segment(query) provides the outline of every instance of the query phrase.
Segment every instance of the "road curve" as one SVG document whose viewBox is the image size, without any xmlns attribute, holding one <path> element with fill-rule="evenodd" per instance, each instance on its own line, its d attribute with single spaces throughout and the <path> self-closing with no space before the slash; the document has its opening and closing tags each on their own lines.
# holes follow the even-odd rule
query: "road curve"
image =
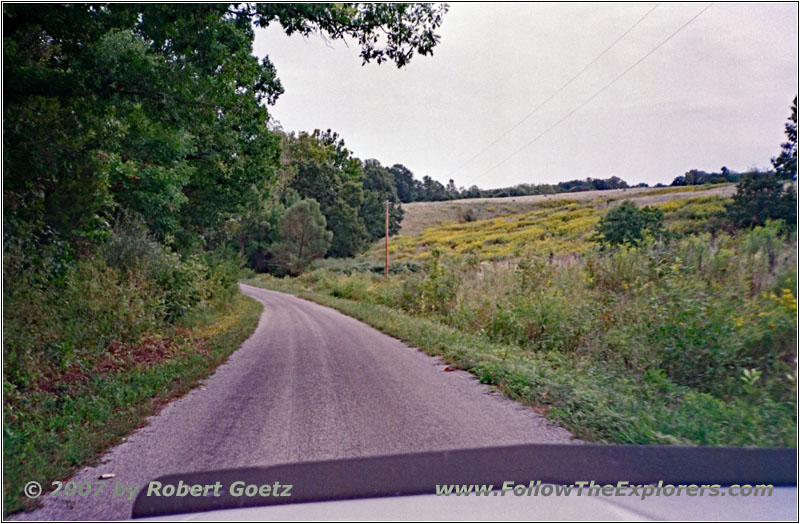
<svg viewBox="0 0 800 524">
<path fill-rule="evenodd" d="M 200 387 L 168 405 L 144 426 L 106 454 L 97 466 L 81 470 L 72 480 L 96 482 L 102 474 L 114 474 L 108 485 L 141 486 L 158 476 L 173 473 L 375 455 L 524 443 L 572 442 L 570 433 L 552 425 L 529 409 L 492 392 L 465 371 L 444 372 L 445 364 L 334 310 L 285 294 L 240 284 L 242 292 L 265 305 L 256 332 Z M 132 501 L 107 489 L 95 497 L 55 498 L 45 496 L 43 507 L 31 513 L 15 515 L 16 519 L 47 520 L 106 520 L 130 518 Z"/>
</svg>

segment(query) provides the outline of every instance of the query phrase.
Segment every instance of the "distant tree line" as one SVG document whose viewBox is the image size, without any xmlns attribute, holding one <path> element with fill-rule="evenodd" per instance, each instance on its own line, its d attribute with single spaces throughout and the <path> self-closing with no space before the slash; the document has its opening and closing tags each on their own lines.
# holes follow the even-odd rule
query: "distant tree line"
<svg viewBox="0 0 800 524">
<path fill-rule="evenodd" d="M 457 188 L 452 178 L 444 185 L 428 176 L 423 176 L 421 180 L 415 179 L 413 173 L 402 165 L 397 164 L 388 170 L 394 175 L 397 195 L 402 203 L 421 201 L 441 201 L 472 198 L 516 197 L 520 196 L 598 190 L 621 189 L 632 187 L 649 187 L 647 183 L 640 183 L 632 186 L 615 175 L 607 179 L 594 178 L 578 179 L 552 184 L 520 184 L 510 187 L 491 189 L 481 189 L 476 185 L 466 188 Z M 743 172 L 736 172 L 724 166 L 717 172 L 708 172 L 697 169 L 692 169 L 674 179 L 669 186 L 685 186 L 726 183 L 738 183 L 747 178 L 756 178 L 761 175 L 774 176 L 779 180 L 789 180 L 796 179 L 797 171 L 797 96 L 792 105 L 790 117 L 785 125 L 785 131 L 788 140 L 781 145 L 781 153 L 771 160 L 774 169 L 766 171 L 753 169 Z M 667 187 L 660 183 L 654 187 Z"/>
<path fill-rule="evenodd" d="M 745 175 L 752 174 L 759 174 L 762 172 L 755 169 L 744 173 L 734 172 L 723 166 L 719 172 L 715 172 L 709 173 L 703 170 L 693 169 L 675 178 L 669 186 L 686 186 L 710 184 L 729 183 L 738 183 Z"/>
<path fill-rule="evenodd" d="M 476 185 L 466 188 L 456 186 L 454 180 L 450 179 L 446 186 L 426 175 L 420 180 L 415 179 L 412 172 L 403 165 L 395 164 L 390 170 L 395 177 L 395 182 L 398 196 L 403 203 L 423 201 L 441 201 L 474 198 L 484 198 L 515 197 L 519 196 L 613 189 L 623 189 L 631 187 L 649 187 L 645 182 L 632 186 L 617 176 L 613 176 L 607 179 L 591 178 L 571 180 L 554 184 L 529 184 L 525 183 L 503 188 L 481 189 Z"/>
</svg>

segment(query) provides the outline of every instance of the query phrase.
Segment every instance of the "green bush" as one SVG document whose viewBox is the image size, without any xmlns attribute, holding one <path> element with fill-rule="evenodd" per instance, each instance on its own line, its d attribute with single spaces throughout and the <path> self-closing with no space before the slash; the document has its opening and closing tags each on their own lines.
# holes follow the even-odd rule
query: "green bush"
<svg viewBox="0 0 800 524">
<path fill-rule="evenodd" d="M 605 245 L 615 246 L 621 245 L 638 246 L 644 239 L 647 234 L 657 236 L 664 233 L 663 225 L 664 215 L 661 209 L 649 206 L 639 209 L 636 204 L 630 201 L 625 201 L 611 209 L 601 218 L 596 227 L 596 233 L 592 239 Z"/>
<path fill-rule="evenodd" d="M 364 300 L 368 298 L 369 294 L 368 290 L 372 279 L 369 274 L 361 273 L 352 273 L 352 274 L 337 278 L 330 290 L 330 295 L 336 297 L 357 300 Z"/>
<path fill-rule="evenodd" d="M 365 259 L 355 258 L 328 258 L 315 260 L 311 265 L 312 271 L 326 270 L 333 273 L 349 274 L 355 272 L 369 272 L 379 274 L 384 274 L 385 270 L 385 264 L 381 262 L 370 261 Z M 407 261 L 403 262 L 392 262 L 389 266 L 389 273 L 393 275 L 413 273 L 418 272 L 422 270 L 422 266 L 412 261 Z"/>
<path fill-rule="evenodd" d="M 458 280 L 451 266 L 446 265 L 441 254 L 438 250 L 434 250 L 425 268 L 425 274 L 419 285 L 419 310 L 423 313 L 431 313 L 446 316 L 455 302 Z"/>
<path fill-rule="evenodd" d="M 193 255 L 183 260 L 176 254 L 168 253 L 159 261 L 150 265 L 147 269 L 152 276 L 156 284 L 163 290 L 164 310 L 165 318 L 168 322 L 172 322 L 186 315 L 200 305 L 207 295 L 205 284 L 206 269 L 199 256 Z"/>
<path fill-rule="evenodd" d="M 206 290 L 206 300 L 210 302 L 216 301 L 225 303 L 231 301 L 238 293 L 238 283 L 241 273 L 243 264 L 236 253 L 228 249 L 222 248 L 204 255 L 204 264 L 206 268 L 205 286 Z"/>
<path fill-rule="evenodd" d="M 229 301 L 235 295 L 239 269 L 238 260 L 229 252 L 218 252 L 182 257 L 169 251 L 149 238 L 142 228 L 127 226 L 116 230 L 106 245 L 93 255 L 88 255 L 55 269 L 45 266 L 35 268 L 10 245 L 6 246 L 6 264 L 4 268 L 3 307 L 4 379 L 15 388 L 27 389 L 46 376 L 54 376 L 73 365 L 92 366 L 112 341 L 136 342 L 142 335 L 154 333 L 188 315 L 217 303 Z"/>
<path fill-rule="evenodd" d="M 159 299 L 156 286 L 143 275 L 120 279 L 118 272 L 96 257 L 78 261 L 67 270 L 61 285 L 50 283 L 40 275 L 33 273 L 4 284 L 4 343 L 5 355 L 4 378 L 19 387 L 28 387 L 37 379 L 64 369 L 74 363 L 94 360 L 112 340 L 136 340 L 140 335 L 161 325 L 163 305 Z"/>
<path fill-rule="evenodd" d="M 797 219 L 797 199 L 796 192 L 793 186 L 786 186 L 778 179 L 774 173 L 752 173 L 744 176 L 742 180 L 737 186 L 737 190 L 732 202 L 726 205 L 728 219 L 733 226 L 745 228 L 762 225 L 771 219 L 784 221 L 784 226 L 788 229 L 795 230 Z"/>
</svg>

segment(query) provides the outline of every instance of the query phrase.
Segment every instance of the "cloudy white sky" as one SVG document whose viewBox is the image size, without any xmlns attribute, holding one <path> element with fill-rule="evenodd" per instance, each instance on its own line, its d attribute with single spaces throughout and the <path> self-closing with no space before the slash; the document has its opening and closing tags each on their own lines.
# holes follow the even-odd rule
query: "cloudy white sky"
<svg viewBox="0 0 800 524">
<path fill-rule="evenodd" d="M 705 3 L 662 3 L 584 73 L 500 141 L 472 159 L 552 95 L 654 7 L 656 3 L 593 3 L 452 4 L 439 31 L 441 39 L 432 56 L 416 56 L 402 70 L 389 63 L 361 65 L 357 46 L 310 37 L 287 37 L 277 25 L 257 32 L 254 54 L 272 58 L 286 92 L 270 110 L 286 131 L 334 129 L 358 158 L 376 158 L 385 165 L 403 163 L 419 178 L 426 174 L 444 183 L 452 177 L 458 186 L 500 187 L 521 183 L 549 183 L 576 178 L 620 176 L 629 182 L 667 183 L 690 169 L 718 170 L 723 165 L 734 170 L 769 166 L 785 138 L 782 130 L 798 87 L 798 5 L 794 3 L 716 3 L 619 80 L 579 108 L 709 4 Z M 537 139 L 542 133 L 571 113 L 567 119 Z"/>
</svg>

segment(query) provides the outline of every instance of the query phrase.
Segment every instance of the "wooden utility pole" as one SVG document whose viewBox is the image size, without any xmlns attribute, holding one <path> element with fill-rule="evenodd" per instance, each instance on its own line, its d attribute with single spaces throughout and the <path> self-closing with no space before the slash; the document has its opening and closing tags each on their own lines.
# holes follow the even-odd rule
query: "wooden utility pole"
<svg viewBox="0 0 800 524">
<path fill-rule="evenodd" d="M 389 231 L 389 202 L 390 201 L 386 200 L 385 205 L 385 276 L 387 279 L 389 274 L 388 265 L 388 253 Z"/>
</svg>

